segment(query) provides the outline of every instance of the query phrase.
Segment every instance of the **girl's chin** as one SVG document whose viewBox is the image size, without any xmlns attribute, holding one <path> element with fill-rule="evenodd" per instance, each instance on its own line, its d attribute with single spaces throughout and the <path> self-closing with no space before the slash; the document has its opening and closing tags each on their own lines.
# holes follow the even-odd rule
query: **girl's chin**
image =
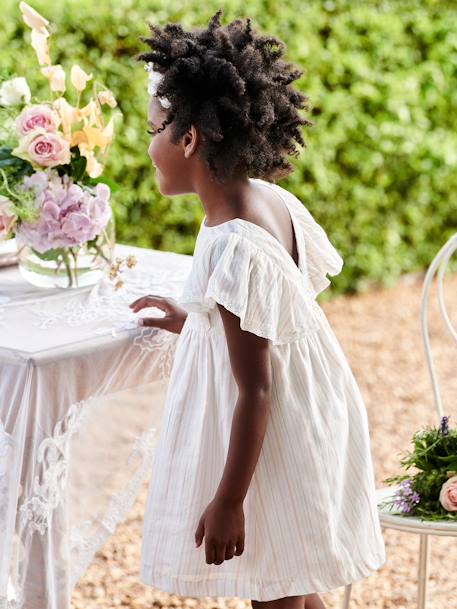
<svg viewBox="0 0 457 609">
<path fill-rule="evenodd" d="M 164 183 L 163 176 L 159 169 L 156 169 L 156 177 L 158 184 L 159 190 L 161 193 L 162 194 L 167 194 L 166 191 L 166 187 Z"/>
<path fill-rule="evenodd" d="M 176 186 L 172 179 L 171 184 L 168 184 L 166 179 L 163 173 L 156 167 L 155 170 L 156 174 L 156 178 L 159 190 L 161 194 L 170 196 L 180 194 L 184 194 L 184 191 L 176 191 Z"/>
</svg>

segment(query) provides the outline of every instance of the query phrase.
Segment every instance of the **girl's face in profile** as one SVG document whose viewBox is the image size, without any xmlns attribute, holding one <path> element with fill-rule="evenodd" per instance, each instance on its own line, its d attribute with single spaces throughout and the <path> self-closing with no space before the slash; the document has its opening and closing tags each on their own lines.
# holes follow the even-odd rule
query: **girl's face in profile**
<svg viewBox="0 0 457 609">
<path fill-rule="evenodd" d="M 170 132 L 171 124 L 167 124 L 158 134 L 157 132 L 162 126 L 167 117 L 167 113 L 156 97 L 151 96 L 148 108 L 148 124 L 150 133 L 152 139 L 148 149 L 148 153 L 153 165 L 156 169 L 156 175 L 160 192 L 168 195 L 181 194 L 190 192 L 189 181 L 190 183 L 189 166 L 185 164 L 184 150 L 180 144 L 173 144 L 170 140 Z"/>
</svg>

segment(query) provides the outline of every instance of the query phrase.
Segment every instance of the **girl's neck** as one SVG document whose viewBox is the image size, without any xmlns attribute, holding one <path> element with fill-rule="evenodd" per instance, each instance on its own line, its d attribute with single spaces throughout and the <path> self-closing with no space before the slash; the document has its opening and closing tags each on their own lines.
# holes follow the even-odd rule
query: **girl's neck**
<svg viewBox="0 0 457 609">
<path fill-rule="evenodd" d="M 246 209 L 249 198 L 251 194 L 251 184 L 247 175 L 239 178 L 234 178 L 219 184 L 215 179 L 198 180 L 195 186 L 195 192 L 199 197 L 205 212 L 207 225 L 215 225 L 238 216 L 242 216 Z"/>
</svg>

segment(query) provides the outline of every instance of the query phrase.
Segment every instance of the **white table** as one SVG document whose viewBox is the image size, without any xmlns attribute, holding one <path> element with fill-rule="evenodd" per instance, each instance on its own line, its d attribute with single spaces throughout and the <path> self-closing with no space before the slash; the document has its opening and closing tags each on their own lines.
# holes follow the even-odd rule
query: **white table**
<svg viewBox="0 0 457 609">
<path fill-rule="evenodd" d="M 139 264 L 124 273 L 125 287 L 115 291 L 107 278 L 95 286 L 70 290 L 37 288 L 25 282 L 16 266 L 0 269 L 0 291 L 12 299 L 0 308 L 0 609 L 65 609 L 70 606 L 72 589 L 87 568 L 96 552 L 125 517 L 144 481 L 150 474 L 167 386 L 178 335 L 158 328 L 143 328 L 135 322 L 139 315 L 163 316 L 163 311 L 153 307 L 134 314 L 127 305 L 140 296 L 151 293 L 178 298 L 192 263 L 192 256 L 117 244 L 115 256 L 136 255 Z"/>
</svg>

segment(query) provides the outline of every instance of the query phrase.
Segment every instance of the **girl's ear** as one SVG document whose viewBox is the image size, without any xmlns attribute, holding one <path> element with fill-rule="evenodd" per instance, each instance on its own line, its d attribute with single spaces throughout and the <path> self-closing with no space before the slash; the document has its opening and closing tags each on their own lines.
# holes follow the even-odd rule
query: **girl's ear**
<svg viewBox="0 0 457 609">
<path fill-rule="evenodd" d="M 189 158 L 194 154 L 198 147 L 200 140 L 200 136 L 198 131 L 193 124 L 187 132 L 183 137 L 182 141 L 183 145 L 184 154 L 185 158 Z"/>
</svg>

